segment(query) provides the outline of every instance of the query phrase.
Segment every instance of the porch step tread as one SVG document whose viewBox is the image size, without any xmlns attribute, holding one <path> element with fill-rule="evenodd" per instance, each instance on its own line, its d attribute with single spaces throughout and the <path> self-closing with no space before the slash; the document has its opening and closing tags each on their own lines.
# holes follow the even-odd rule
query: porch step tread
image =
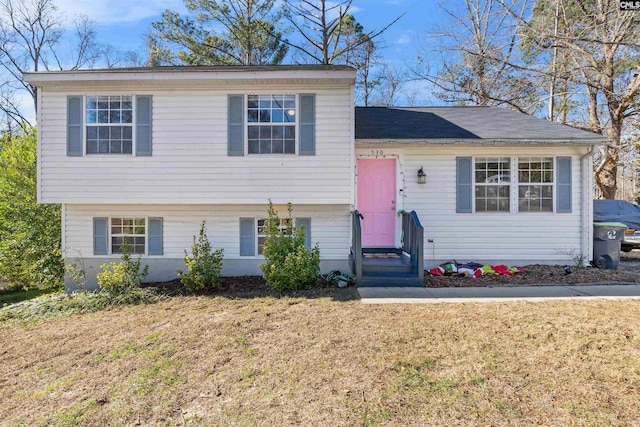
<svg viewBox="0 0 640 427">
<path fill-rule="evenodd" d="M 363 273 L 361 284 L 357 287 L 381 287 L 398 286 L 419 287 L 423 287 L 424 285 L 423 279 L 417 277 L 413 274 L 409 273 L 395 273 L 375 274 L 371 275 Z"/>
<path fill-rule="evenodd" d="M 400 267 L 404 266 L 411 265 L 411 261 L 410 257 L 402 256 L 404 257 L 386 258 L 363 258 L 362 261 L 363 268 L 371 266 L 400 266 Z"/>
</svg>

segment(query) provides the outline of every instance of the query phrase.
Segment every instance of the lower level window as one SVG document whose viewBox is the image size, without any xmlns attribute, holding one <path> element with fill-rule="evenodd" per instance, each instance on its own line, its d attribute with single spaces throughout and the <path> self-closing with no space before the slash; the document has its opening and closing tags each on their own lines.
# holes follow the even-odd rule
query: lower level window
<svg viewBox="0 0 640 427">
<path fill-rule="evenodd" d="M 111 218 L 111 254 L 121 254 L 125 245 L 129 247 L 130 252 L 134 254 L 145 254 L 146 238 L 146 222 L 145 218 Z"/>
<path fill-rule="evenodd" d="M 267 223 L 268 219 L 257 219 L 257 234 L 256 232 L 258 243 L 258 254 L 262 255 L 264 250 L 264 246 L 267 236 Z M 291 234 L 291 221 L 288 217 L 284 219 L 280 219 L 279 229 L 286 234 Z"/>
</svg>

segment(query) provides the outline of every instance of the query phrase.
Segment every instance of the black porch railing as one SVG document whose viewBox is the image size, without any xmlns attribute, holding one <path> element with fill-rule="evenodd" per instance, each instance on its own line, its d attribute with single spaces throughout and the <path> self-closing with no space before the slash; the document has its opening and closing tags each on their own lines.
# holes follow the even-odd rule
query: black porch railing
<svg viewBox="0 0 640 427">
<path fill-rule="evenodd" d="M 424 256 L 423 252 L 424 244 L 424 230 L 415 211 L 405 212 L 402 215 L 402 231 L 403 235 L 402 242 L 402 250 L 410 256 L 415 274 L 422 278 L 424 274 Z"/>
<path fill-rule="evenodd" d="M 352 212 L 352 240 L 350 258 L 351 266 L 356 278 L 356 286 L 423 286 L 424 266 L 423 246 L 424 231 L 415 211 L 402 213 L 402 236 L 400 248 L 392 247 L 362 247 L 362 226 L 361 221 L 365 219 L 360 212 L 356 210 Z M 365 253 L 369 258 L 365 259 Z"/>
</svg>

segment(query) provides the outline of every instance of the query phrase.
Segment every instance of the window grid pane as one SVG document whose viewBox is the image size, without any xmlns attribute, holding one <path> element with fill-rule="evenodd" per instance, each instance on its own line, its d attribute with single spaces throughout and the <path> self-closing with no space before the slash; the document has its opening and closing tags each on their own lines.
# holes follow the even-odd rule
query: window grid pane
<svg viewBox="0 0 640 427">
<path fill-rule="evenodd" d="M 111 218 L 111 254 L 122 254 L 122 246 L 125 242 L 129 247 L 132 254 L 145 254 L 146 242 L 146 218 Z"/>
<path fill-rule="evenodd" d="M 266 240 L 267 236 L 267 219 L 261 218 L 256 221 L 257 233 L 257 240 L 258 254 L 262 256 L 264 249 L 264 244 Z M 290 235 L 292 231 L 291 222 L 289 218 L 280 219 L 279 230 L 285 234 Z"/>
<path fill-rule="evenodd" d="M 475 159 L 475 208 L 476 212 L 510 212 L 510 176 L 511 172 L 510 163 L 510 158 L 506 157 L 486 157 Z"/>
<path fill-rule="evenodd" d="M 553 208 L 553 158 L 549 157 L 528 157 L 518 159 L 518 210 L 522 212 L 552 212 Z"/>
<path fill-rule="evenodd" d="M 295 121 L 296 114 L 295 95 L 248 95 L 247 112 L 248 132 L 248 154 L 295 154 Z"/>
<path fill-rule="evenodd" d="M 132 119 L 133 115 L 132 96 L 111 96 L 103 95 L 101 96 L 87 96 L 85 113 L 86 127 L 86 154 L 132 154 Z"/>
</svg>

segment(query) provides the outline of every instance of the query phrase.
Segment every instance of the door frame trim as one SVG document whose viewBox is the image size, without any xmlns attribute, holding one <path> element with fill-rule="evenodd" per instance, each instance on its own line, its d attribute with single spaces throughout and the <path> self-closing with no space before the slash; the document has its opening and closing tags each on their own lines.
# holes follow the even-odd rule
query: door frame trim
<svg viewBox="0 0 640 427">
<path fill-rule="evenodd" d="M 358 160 L 373 160 L 377 159 L 382 160 L 395 160 L 396 203 L 395 226 L 395 246 L 399 248 L 401 235 L 401 221 L 396 212 L 404 209 L 406 193 L 406 189 L 404 177 L 403 163 L 404 158 L 403 151 L 395 149 L 386 149 L 363 149 L 372 153 L 363 153 L 359 154 L 356 150 L 356 158 L 354 176 L 354 187 L 355 207 L 357 210 L 358 192 L 358 174 L 357 170 Z"/>
</svg>

